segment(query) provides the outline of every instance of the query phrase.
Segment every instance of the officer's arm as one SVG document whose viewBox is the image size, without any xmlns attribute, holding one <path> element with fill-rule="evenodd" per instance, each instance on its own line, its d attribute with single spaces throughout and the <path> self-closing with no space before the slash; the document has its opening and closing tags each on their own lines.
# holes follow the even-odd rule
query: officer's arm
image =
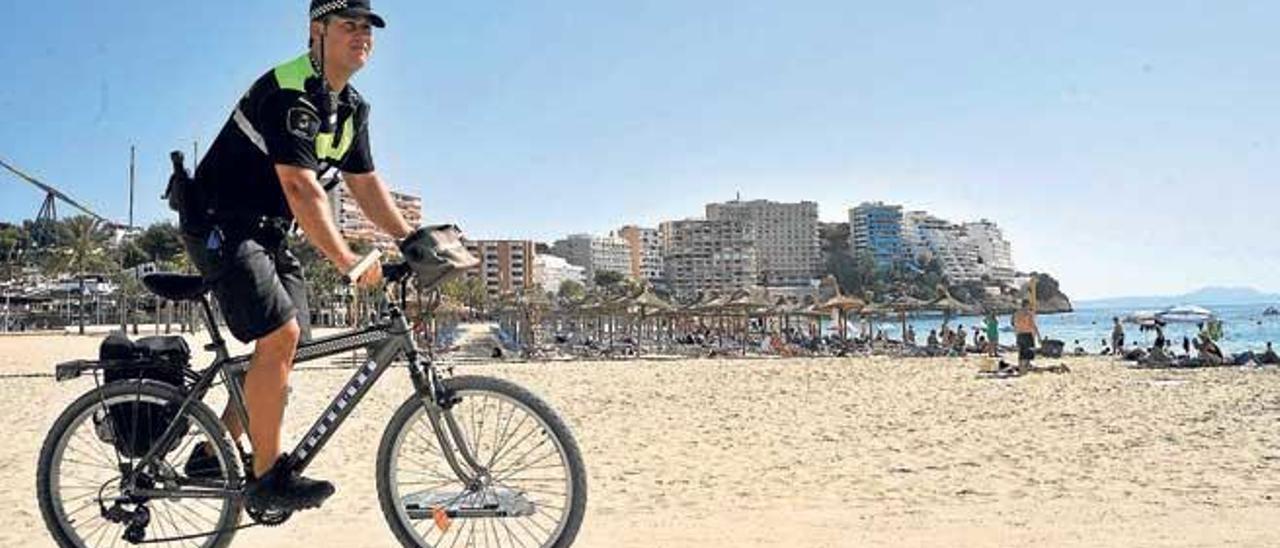
<svg viewBox="0 0 1280 548">
<path fill-rule="evenodd" d="M 285 164 L 276 164 L 275 168 L 291 211 L 310 242 L 343 273 L 348 272 L 360 259 L 341 237 L 332 218 L 328 199 L 313 170 Z"/>
<path fill-rule="evenodd" d="M 390 235 L 398 239 L 406 238 L 413 230 L 395 204 L 393 199 L 387 187 L 374 171 L 362 174 L 344 173 L 343 177 L 352 195 L 362 211 L 375 225 Z"/>
</svg>

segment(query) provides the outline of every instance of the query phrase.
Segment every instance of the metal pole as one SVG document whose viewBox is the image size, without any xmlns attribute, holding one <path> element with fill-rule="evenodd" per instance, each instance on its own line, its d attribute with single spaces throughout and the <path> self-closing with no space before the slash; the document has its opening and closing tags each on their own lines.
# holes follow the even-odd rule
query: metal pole
<svg viewBox="0 0 1280 548">
<path fill-rule="evenodd" d="M 130 151 L 129 180 L 129 201 L 128 226 L 131 230 L 134 226 L 134 203 L 135 181 L 135 171 L 136 147 L 131 144 Z"/>
</svg>

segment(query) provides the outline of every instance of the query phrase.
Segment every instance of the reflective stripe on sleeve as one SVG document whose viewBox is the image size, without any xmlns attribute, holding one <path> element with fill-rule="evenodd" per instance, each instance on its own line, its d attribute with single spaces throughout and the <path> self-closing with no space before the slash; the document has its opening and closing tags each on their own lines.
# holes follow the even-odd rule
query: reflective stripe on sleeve
<svg viewBox="0 0 1280 548">
<path fill-rule="evenodd" d="M 262 135 L 254 128 L 249 120 L 237 106 L 232 116 L 237 126 L 246 137 L 260 150 L 265 154 L 268 154 L 268 149 Z"/>
</svg>

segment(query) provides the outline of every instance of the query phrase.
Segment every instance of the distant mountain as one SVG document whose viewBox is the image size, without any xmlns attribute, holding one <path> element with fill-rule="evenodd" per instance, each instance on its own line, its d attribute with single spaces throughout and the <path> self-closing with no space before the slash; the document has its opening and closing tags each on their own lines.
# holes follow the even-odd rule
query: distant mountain
<svg viewBox="0 0 1280 548">
<path fill-rule="evenodd" d="M 1182 304 L 1191 304 L 1204 306 L 1221 305 L 1272 304 L 1280 305 L 1280 294 L 1269 294 L 1250 287 L 1206 287 L 1183 295 L 1124 297 L 1079 301 L 1078 308 L 1112 308 L 1157 309 Z"/>
</svg>

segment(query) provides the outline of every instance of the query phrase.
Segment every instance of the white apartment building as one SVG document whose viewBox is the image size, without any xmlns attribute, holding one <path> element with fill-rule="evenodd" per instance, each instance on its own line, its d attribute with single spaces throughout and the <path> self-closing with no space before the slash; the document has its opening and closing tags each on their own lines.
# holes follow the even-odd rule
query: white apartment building
<svg viewBox="0 0 1280 548">
<path fill-rule="evenodd" d="M 962 224 L 968 240 L 975 249 L 981 263 L 982 273 L 992 279 L 1005 285 L 1012 285 L 1016 271 L 1012 259 L 1011 244 L 1004 238 L 1002 230 L 993 222 L 984 219 L 977 221 Z"/>
<path fill-rule="evenodd" d="M 631 255 L 630 248 L 626 240 L 612 233 L 606 236 L 594 237 L 591 241 L 591 261 L 588 270 L 588 274 L 593 281 L 597 272 L 606 271 L 618 273 L 628 277 L 631 273 Z"/>
<path fill-rule="evenodd" d="M 536 256 L 533 263 L 534 267 L 534 284 L 541 287 L 543 291 L 554 293 L 558 291 L 562 283 L 566 281 L 572 281 L 586 285 L 585 268 L 570 264 L 563 258 L 545 254 Z"/>
<path fill-rule="evenodd" d="M 624 239 L 612 234 L 605 236 L 595 236 L 587 234 L 574 234 L 553 243 L 552 254 L 564 258 L 570 264 L 583 267 L 588 281 L 593 281 L 597 272 L 608 271 L 629 275 L 631 270 L 629 247 Z"/>
<path fill-rule="evenodd" d="M 808 286 L 812 280 L 820 277 L 822 269 L 818 223 L 818 205 L 814 202 L 784 203 L 762 200 L 734 201 L 706 204 L 706 218 L 710 221 L 735 221 L 742 225 L 755 248 L 759 282 L 769 286 Z"/>
<path fill-rule="evenodd" d="M 939 218 L 922 211 L 910 211 L 902 216 L 902 238 L 904 246 L 915 261 L 924 262 L 930 259 L 937 259 L 941 265 L 943 274 L 952 284 L 980 280 L 984 272 L 979 260 L 977 248 L 970 242 L 964 227 Z"/>
</svg>

